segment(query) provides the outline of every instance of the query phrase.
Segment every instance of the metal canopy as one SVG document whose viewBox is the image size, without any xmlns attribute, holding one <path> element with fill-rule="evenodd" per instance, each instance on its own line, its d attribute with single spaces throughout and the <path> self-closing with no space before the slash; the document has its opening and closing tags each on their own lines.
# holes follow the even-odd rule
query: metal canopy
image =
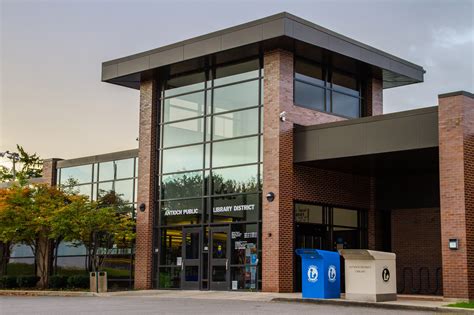
<svg viewBox="0 0 474 315">
<path fill-rule="evenodd" d="M 438 147 L 438 107 L 433 107 L 425 108 L 396 113 L 337 122 L 305 127 L 300 126 L 295 130 L 294 141 L 294 163 L 308 163 L 319 161 L 352 157 L 357 157 L 414 150 L 418 150 Z"/>
<path fill-rule="evenodd" d="M 209 55 L 236 50 L 244 46 L 263 45 L 267 42 L 282 39 L 288 39 L 318 47 L 334 53 L 342 55 L 364 63 L 381 70 L 385 89 L 387 88 L 422 82 L 424 71 L 422 67 L 354 40 L 288 13 L 284 12 L 278 14 L 222 30 L 144 52 L 102 63 L 102 81 L 133 88 L 139 88 L 139 84 L 142 73 L 157 68 Z"/>
</svg>

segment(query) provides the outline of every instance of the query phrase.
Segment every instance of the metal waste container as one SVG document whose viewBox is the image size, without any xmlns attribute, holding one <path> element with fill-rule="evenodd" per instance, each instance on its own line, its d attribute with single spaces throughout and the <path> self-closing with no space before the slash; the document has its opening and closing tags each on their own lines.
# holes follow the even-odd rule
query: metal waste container
<svg viewBox="0 0 474 315">
<path fill-rule="evenodd" d="M 396 276 L 396 256 L 394 253 L 359 249 L 342 249 L 340 252 L 344 259 L 345 267 L 345 295 L 346 299 L 351 300 L 376 302 L 387 301 L 392 301 L 397 299 Z"/>
<path fill-rule="evenodd" d="M 96 293 L 98 289 L 97 286 L 98 282 L 97 281 L 97 272 L 90 272 L 90 292 L 92 292 Z"/>
<path fill-rule="evenodd" d="M 320 298 L 324 299 L 333 298 L 340 298 L 340 255 L 336 252 L 312 249 L 297 249 L 295 253 L 301 256 L 302 264 L 302 298 Z"/>
<path fill-rule="evenodd" d="M 108 279 L 107 278 L 107 272 L 98 272 L 98 279 L 97 288 L 99 293 L 102 293 L 107 292 L 108 288 L 107 283 Z"/>
</svg>

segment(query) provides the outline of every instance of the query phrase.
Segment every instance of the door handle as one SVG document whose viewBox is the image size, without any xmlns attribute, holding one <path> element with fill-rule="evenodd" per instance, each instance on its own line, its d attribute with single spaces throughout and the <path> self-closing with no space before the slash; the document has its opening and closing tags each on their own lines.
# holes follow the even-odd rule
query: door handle
<svg viewBox="0 0 474 315">
<path fill-rule="evenodd" d="M 181 269 L 183 272 L 184 268 L 184 259 L 181 264 Z"/>
<path fill-rule="evenodd" d="M 226 266 L 225 264 L 226 268 L 226 272 L 228 269 L 228 259 L 226 259 Z"/>
</svg>

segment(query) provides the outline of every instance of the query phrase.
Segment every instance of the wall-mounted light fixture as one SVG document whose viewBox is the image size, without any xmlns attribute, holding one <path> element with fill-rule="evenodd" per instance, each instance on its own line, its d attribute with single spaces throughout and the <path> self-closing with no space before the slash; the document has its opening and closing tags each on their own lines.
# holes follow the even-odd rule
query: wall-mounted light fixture
<svg viewBox="0 0 474 315">
<path fill-rule="evenodd" d="M 459 239 L 449 239 L 449 249 L 453 250 L 457 250 L 459 247 Z"/>
<path fill-rule="evenodd" d="M 286 111 L 284 111 L 280 113 L 279 118 L 280 116 L 280 121 L 285 122 L 286 120 Z"/>
<path fill-rule="evenodd" d="M 139 206 L 139 210 L 142 212 L 144 212 L 146 209 L 146 205 L 143 203 L 142 202 Z"/>
<path fill-rule="evenodd" d="M 273 202 L 275 198 L 275 194 L 272 192 L 268 192 L 270 193 L 267 193 L 266 197 L 267 201 L 272 202 Z"/>
</svg>

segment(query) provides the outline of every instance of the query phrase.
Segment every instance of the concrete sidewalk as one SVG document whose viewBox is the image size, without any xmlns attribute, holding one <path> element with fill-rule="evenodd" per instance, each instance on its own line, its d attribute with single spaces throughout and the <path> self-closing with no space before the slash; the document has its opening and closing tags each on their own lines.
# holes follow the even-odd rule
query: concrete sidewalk
<svg viewBox="0 0 474 315">
<path fill-rule="evenodd" d="M 105 298 L 110 297 L 122 297 L 127 298 L 140 297 L 144 297 L 160 299 L 196 299 L 203 300 L 207 299 L 212 300 L 233 300 L 263 302 L 313 303 L 314 304 L 324 304 L 351 307 L 365 307 L 396 310 L 412 310 L 436 312 L 451 313 L 474 313 L 474 310 L 457 308 L 446 307 L 446 305 L 455 302 L 442 300 L 442 297 L 430 296 L 399 295 L 397 301 L 383 302 L 361 302 L 345 300 L 342 295 L 342 299 L 302 299 L 301 293 L 279 293 L 257 292 L 227 291 L 205 291 L 183 290 L 145 290 L 98 293 L 66 291 L 42 291 L 0 290 L 0 295 L 47 296 L 92 296 Z"/>
</svg>

